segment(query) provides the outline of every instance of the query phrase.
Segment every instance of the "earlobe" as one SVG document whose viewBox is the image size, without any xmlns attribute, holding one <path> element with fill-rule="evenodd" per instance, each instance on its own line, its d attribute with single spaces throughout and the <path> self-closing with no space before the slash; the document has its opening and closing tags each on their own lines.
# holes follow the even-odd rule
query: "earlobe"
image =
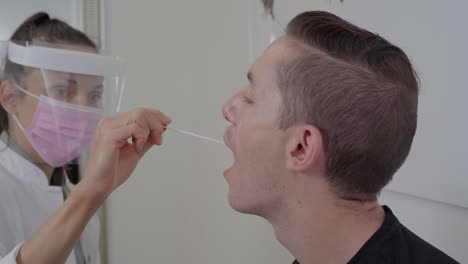
<svg viewBox="0 0 468 264">
<path fill-rule="evenodd" d="M 291 138 L 287 155 L 287 168 L 292 171 L 301 172 L 309 170 L 319 165 L 320 161 L 321 153 L 323 153 L 322 144 L 322 137 L 320 131 L 316 127 L 309 125 L 303 125 L 295 130 Z"/>
</svg>

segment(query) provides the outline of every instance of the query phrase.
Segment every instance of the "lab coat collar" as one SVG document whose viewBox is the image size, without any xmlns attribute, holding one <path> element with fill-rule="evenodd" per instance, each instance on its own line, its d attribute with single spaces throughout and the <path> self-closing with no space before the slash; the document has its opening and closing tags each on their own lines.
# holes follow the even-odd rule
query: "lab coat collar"
<svg viewBox="0 0 468 264">
<path fill-rule="evenodd" d="M 43 173 L 43 171 L 34 164 L 26 159 L 6 145 L 3 140 L 0 140 L 0 166 L 1 166 L 10 172 L 10 174 L 23 182 L 28 183 L 46 188 L 55 187 L 49 185 L 48 177 Z M 1 136 L 4 140 L 5 136 L 5 132 Z"/>
</svg>

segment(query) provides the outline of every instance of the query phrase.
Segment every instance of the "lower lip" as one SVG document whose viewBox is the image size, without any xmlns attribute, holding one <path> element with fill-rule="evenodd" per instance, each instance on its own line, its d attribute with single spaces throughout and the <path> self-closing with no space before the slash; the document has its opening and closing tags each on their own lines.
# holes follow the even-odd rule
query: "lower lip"
<svg viewBox="0 0 468 264">
<path fill-rule="evenodd" d="M 226 131 L 223 136 L 223 140 L 225 144 L 225 145 L 229 147 L 226 134 L 228 133 Z"/>
<path fill-rule="evenodd" d="M 230 168 L 228 168 L 223 172 L 223 176 L 226 178 L 230 172 L 232 168 L 231 166 Z"/>
</svg>

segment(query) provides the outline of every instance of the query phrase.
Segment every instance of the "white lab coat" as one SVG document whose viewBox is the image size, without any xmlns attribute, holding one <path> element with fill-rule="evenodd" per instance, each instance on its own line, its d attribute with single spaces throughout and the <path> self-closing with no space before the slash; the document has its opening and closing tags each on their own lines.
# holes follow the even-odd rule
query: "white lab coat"
<svg viewBox="0 0 468 264">
<path fill-rule="evenodd" d="M 19 249 L 23 242 L 31 237 L 64 202 L 62 188 L 57 186 L 50 186 L 47 177 L 40 169 L 30 162 L 22 157 L 14 151 L 6 147 L 4 143 L 0 140 L 0 264 L 16 264 L 16 259 Z M 99 221 L 96 215 L 95 215 L 85 229 L 81 237 L 81 243 L 84 256 L 87 264 L 93 264 L 100 263 L 99 244 Z M 72 251 L 65 264 L 76 264 L 75 252 Z"/>
</svg>

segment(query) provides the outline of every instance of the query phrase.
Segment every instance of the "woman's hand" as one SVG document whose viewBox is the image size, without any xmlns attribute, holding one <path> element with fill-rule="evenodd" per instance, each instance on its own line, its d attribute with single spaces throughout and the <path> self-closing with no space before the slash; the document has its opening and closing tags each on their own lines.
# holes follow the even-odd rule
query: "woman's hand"
<svg viewBox="0 0 468 264">
<path fill-rule="evenodd" d="M 172 121 L 159 111 L 151 109 L 136 109 L 136 110 L 109 118 L 105 118 L 99 123 L 94 143 L 84 178 L 80 182 L 72 191 L 64 203 L 33 236 L 22 244 L 16 258 L 17 264 L 44 263 L 65 263 L 76 242 L 87 224 L 105 199 L 112 191 L 126 181 L 134 170 L 142 156 L 154 145 L 160 145 L 162 141 L 162 135 L 165 130 L 165 126 Z"/>
<path fill-rule="evenodd" d="M 87 184 L 89 188 L 93 188 L 93 191 L 104 194 L 106 196 L 127 180 L 137 166 L 138 162 L 149 149 L 154 145 L 162 145 L 162 135 L 165 130 L 165 126 L 169 124 L 172 120 L 157 110 L 140 108 L 129 112 L 125 113 L 109 118 L 105 118 L 99 123 L 91 153 L 88 162 L 86 172 L 83 179 L 83 184 Z"/>
</svg>

